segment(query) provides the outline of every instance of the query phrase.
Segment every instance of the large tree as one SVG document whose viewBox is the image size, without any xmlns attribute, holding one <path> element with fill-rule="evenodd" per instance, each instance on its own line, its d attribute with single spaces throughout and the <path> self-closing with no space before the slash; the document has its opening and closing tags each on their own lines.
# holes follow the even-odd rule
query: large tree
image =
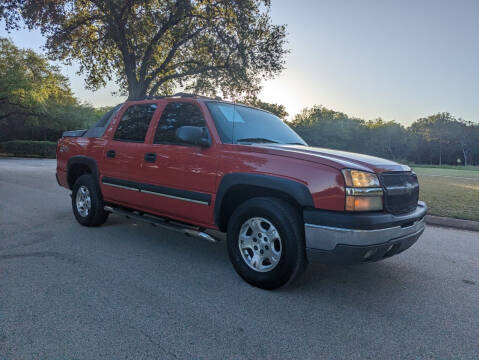
<svg viewBox="0 0 479 360">
<path fill-rule="evenodd" d="M 274 76 L 283 69 L 285 50 L 285 26 L 272 24 L 269 14 L 271 0 L 18 0 L 2 0 L 0 7 L 0 16 L 4 18 L 8 30 L 25 25 L 29 28 L 39 28 L 47 39 L 46 46 L 50 58 L 67 62 L 78 61 L 81 67 L 80 72 L 86 75 L 87 88 L 97 89 L 105 85 L 107 81 L 114 79 L 130 100 L 153 95 L 169 93 L 179 88 L 211 94 L 221 91 L 226 95 L 232 95 L 258 92 L 261 79 Z"/>
</svg>

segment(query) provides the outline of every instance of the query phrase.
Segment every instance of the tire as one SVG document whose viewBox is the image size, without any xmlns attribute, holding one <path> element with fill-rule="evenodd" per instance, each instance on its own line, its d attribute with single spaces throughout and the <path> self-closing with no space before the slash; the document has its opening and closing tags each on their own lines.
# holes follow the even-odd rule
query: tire
<svg viewBox="0 0 479 360">
<path fill-rule="evenodd" d="M 99 186 L 97 182 L 91 174 L 84 174 L 77 179 L 72 189 L 72 204 L 73 212 L 77 221 L 82 225 L 87 226 L 98 226 L 104 224 L 110 214 L 104 210 L 104 204 Z"/>
<path fill-rule="evenodd" d="M 275 289 L 291 282 L 301 274 L 307 267 L 303 226 L 300 214 L 294 207 L 285 201 L 274 198 L 253 198 L 240 205 L 233 213 L 228 223 L 227 236 L 227 246 L 230 259 L 237 273 L 246 281 L 252 285 L 264 289 Z"/>
</svg>

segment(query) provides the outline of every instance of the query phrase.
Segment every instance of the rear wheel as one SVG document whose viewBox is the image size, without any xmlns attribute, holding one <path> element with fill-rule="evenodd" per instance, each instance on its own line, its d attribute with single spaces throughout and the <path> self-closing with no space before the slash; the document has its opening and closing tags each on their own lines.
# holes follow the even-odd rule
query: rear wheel
<svg viewBox="0 0 479 360">
<path fill-rule="evenodd" d="M 107 220 L 109 213 L 104 210 L 104 204 L 98 184 L 91 174 L 84 174 L 77 179 L 72 189 L 72 206 L 75 217 L 79 223 L 85 226 L 97 226 L 102 224 Z"/>
<path fill-rule="evenodd" d="M 243 279 L 255 286 L 266 289 L 275 289 L 295 279 L 306 267 L 305 245 L 301 219 L 298 210 L 283 200 L 272 198 L 255 198 L 245 202 L 236 209 L 229 220 L 227 234 L 229 255 L 234 268 Z"/>
</svg>

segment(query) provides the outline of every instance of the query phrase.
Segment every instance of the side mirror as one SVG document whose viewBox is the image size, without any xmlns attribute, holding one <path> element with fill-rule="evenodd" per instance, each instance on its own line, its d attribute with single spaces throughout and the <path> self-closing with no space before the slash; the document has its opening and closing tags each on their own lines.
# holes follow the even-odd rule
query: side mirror
<svg viewBox="0 0 479 360">
<path fill-rule="evenodd" d="M 209 147 L 211 144 L 209 135 L 208 131 L 206 127 L 190 126 L 180 126 L 176 131 L 176 137 L 179 142 L 204 147 Z"/>
</svg>

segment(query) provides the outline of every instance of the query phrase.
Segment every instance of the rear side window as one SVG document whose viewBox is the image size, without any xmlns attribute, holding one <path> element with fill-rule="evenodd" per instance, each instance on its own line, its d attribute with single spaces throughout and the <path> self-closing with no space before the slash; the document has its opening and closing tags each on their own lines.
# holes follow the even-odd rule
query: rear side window
<svg viewBox="0 0 479 360">
<path fill-rule="evenodd" d="M 122 104 L 120 104 L 113 108 L 100 118 L 97 123 L 93 126 L 86 132 L 84 136 L 87 137 L 101 137 L 103 136 L 106 129 L 109 125 L 114 116 L 116 115 L 120 108 L 121 108 Z"/>
<path fill-rule="evenodd" d="M 94 127 L 101 128 L 105 127 L 108 122 L 113 116 L 119 107 L 120 106 L 117 106 L 109 111 L 98 120 Z"/>
<path fill-rule="evenodd" d="M 159 121 L 155 136 L 154 143 L 180 144 L 176 138 L 176 130 L 182 126 L 190 126 L 205 127 L 206 125 L 202 114 L 199 108 L 195 104 L 183 102 L 170 102 L 165 108 Z"/>
<path fill-rule="evenodd" d="M 125 111 L 119 123 L 114 136 L 113 140 L 132 142 L 144 142 L 147 131 L 152 118 L 157 106 L 156 104 L 142 104 L 140 105 L 135 105 L 131 106 Z"/>
</svg>

